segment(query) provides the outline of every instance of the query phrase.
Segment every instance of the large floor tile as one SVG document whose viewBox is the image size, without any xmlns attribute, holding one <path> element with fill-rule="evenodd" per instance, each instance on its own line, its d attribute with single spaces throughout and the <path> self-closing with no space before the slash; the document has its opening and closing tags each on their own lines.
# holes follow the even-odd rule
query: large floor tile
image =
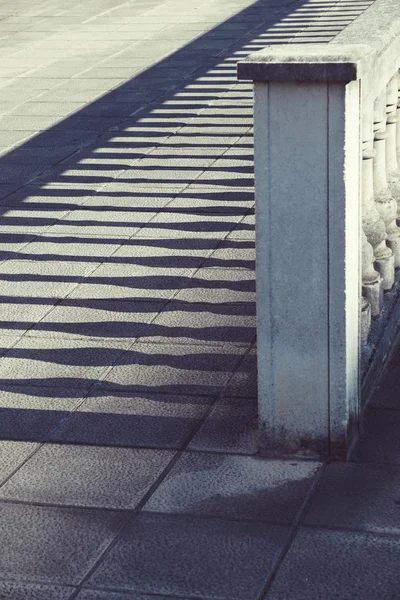
<svg viewBox="0 0 400 600">
<path fill-rule="evenodd" d="M 0 489 L 0 498 L 31 502 L 99 507 L 100 508 L 133 509 L 157 479 L 173 457 L 175 453 L 165 450 L 135 449 L 83 446 L 45 445 Z"/>
<path fill-rule="evenodd" d="M 97 388 L 70 417 L 64 420 L 58 429 L 52 433 L 51 440 L 66 443 L 83 443 L 110 446 L 155 447 L 180 448 L 209 406 L 214 398 L 206 396 L 194 396 L 155 394 L 133 394 L 104 392 L 103 396 Z"/>
<path fill-rule="evenodd" d="M 25 246 L 36 237 L 34 235 L 24 234 L 2 234 L 0 241 L 0 261 L 17 257 L 22 250 Z M 0 198 L 3 185 L 2 187 L 0 183 Z"/>
<path fill-rule="evenodd" d="M 110 298 L 153 299 L 159 300 L 171 298 L 179 290 L 188 284 L 189 279 L 194 269 L 182 268 L 164 268 L 152 266 L 141 266 L 105 264 L 101 266 L 88 277 L 70 294 L 71 298 Z"/>
<path fill-rule="evenodd" d="M 253 205 L 254 199 L 247 200 L 244 194 L 240 198 L 240 192 L 233 202 L 225 201 L 222 194 L 220 195 L 212 189 L 206 190 L 202 193 L 198 191 L 191 194 L 185 191 L 181 192 L 168 206 L 165 212 L 169 211 L 171 215 L 181 215 L 181 221 L 186 214 L 189 221 L 193 222 L 193 217 L 198 211 L 199 230 L 199 235 L 203 229 L 203 232 L 211 232 L 214 228 L 217 233 L 223 230 L 223 223 L 229 224 L 236 223 L 237 217 L 243 216 Z M 207 229 L 203 224 L 207 216 L 211 223 Z M 224 219 L 219 218 L 214 220 L 215 216 L 223 217 Z M 200 221 L 200 213 L 204 217 Z M 204 236 L 199 237 L 208 237 L 208 235 Z"/>
<path fill-rule="evenodd" d="M 13 260 L 5 262 L 1 265 L 2 269 L 0 273 L 1 289 L 1 294 L 7 297 L 18 297 L 27 299 L 28 303 L 33 298 L 38 298 L 43 299 L 64 297 L 71 292 L 74 288 L 79 283 L 82 273 L 71 272 L 68 268 L 68 264 L 61 269 L 59 263 L 57 275 L 53 272 L 45 272 L 47 268 L 51 271 L 54 265 L 47 264 L 44 272 L 40 273 L 40 266 L 33 264 L 26 260 L 22 261 Z"/>
<path fill-rule="evenodd" d="M 85 231 L 85 235 L 70 236 L 59 234 L 44 233 L 26 246 L 18 253 L 24 258 L 30 260 L 36 259 L 45 262 L 54 262 L 58 263 L 59 272 L 65 269 L 72 269 L 75 262 L 82 270 L 84 263 L 89 271 L 90 265 L 94 268 L 109 257 L 120 248 L 124 241 L 124 237 L 103 236 L 101 237 L 91 236 Z M 61 196 L 62 190 L 45 190 L 39 189 L 38 196 L 31 192 L 23 201 L 37 204 L 46 203 L 58 205 L 60 203 L 69 202 L 72 210 L 76 203 L 83 202 L 85 197 L 81 198 L 73 196 L 67 191 Z M 60 264 L 68 263 L 60 268 Z"/>
<path fill-rule="evenodd" d="M 218 239 L 206 239 L 208 240 L 177 238 L 179 239 L 163 238 L 148 238 L 144 239 L 137 236 L 127 241 L 115 254 L 112 258 L 117 262 L 121 264 L 132 265 L 139 265 L 150 268 L 181 269 L 195 269 L 199 268 L 206 257 L 214 250 L 218 243 Z M 143 201 L 139 195 L 131 198 L 123 198 L 131 203 L 134 203 L 139 200 Z M 148 199 L 145 195 L 143 200 L 150 204 L 155 200 L 151 195 Z M 169 194 L 168 190 L 163 193 L 168 198 Z"/>
<path fill-rule="evenodd" d="M 364 462 L 387 463 L 400 464 L 400 411 L 396 410 L 376 410 L 372 408 L 367 410 L 364 416 L 363 428 L 359 439 L 352 453 L 352 459 L 358 461 Z"/>
<path fill-rule="evenodd" d="M 3 386 L 8 385 L 21 385 L 47 387 L 79 387 L 83 389 L 90 387 L 121 355 L 132 341 L 76 340 L 29 338 L 24 338 L 7 351 L 4 360 L 0 362 L 0 380 Z"/>
<path fill-rule="evenodd" d="M 244 241 L 224 240 L 224 241 L 217 250 L 216 249 L 209 259 L 203 266 L 207 268 L 220 268 L 225 269 L 229 268 L 236 269 L 245 269 L 250 271 L 250 272 L 255 270 L 255 245 L 250 242 Z"/>
<path fill-rule="evenodd" d="M 149 393 L 156 393 L 194 395 L 207 395 L 214 396 L 225 386 L 246 348 L 227 344 L 221 346 L 209 345 L 191 346 L 175 344 L 147 344 L 137 343 L 126 353 L 106 377 L 103 385 L 112 389 L 117 389 L 122 386 L 126 389 Z"/>
<path fill-rule="evenodd" d="M 255 215 L 249 215 L 244 217 L 227 237 L 228 240 L 234 239 L 243 240 L 249 240 L 253 241 L 255 238 Z"/>
<path fill-rule="evenodd" d="M 241 398 L 230 398 L 223 396 L 215 405 L 202 426 L 190 443 L 189 448 L 195 450 L 201 450 L 217 452 L 228 452 L 242 454 L 256 454 L 258 450 L 259 429 L 257 403 L 257 399 Z"/>
<path fill-rule="evenodd" d="M 175 196 L 173 190 L 170 194 L 166 191 L 157 196 L 144 192 L 131 193 L 127 190 L 124 195 L 108 195 L 107 191 L 101 191 L 94 195 L 88 197 L 83 204 L 82 209 L 93 212 L 106 210 L 115 212 L 117 215 L 121 213 L 125 215 L 125 219 L 130 219 L 139 213 L 142 213 L 141 218 L 148 214 L 152 217 L 156 213 L 164 208 Z M 89 160 L 96 163 L 100 169 L 100 166 L 116 161 L 128 160 L 133 161 L 136 154 L 128 151 L 124 154 L 116 154 L 116 158 L 101 158 L 102 153 L 98 152 Z"/>
<path fill-rule="evenodd" d="M 6 355 L 7 350 L 14 345 L 20 340 L 22 336 L 20 335 L 14 335 L 12 336 L 6 335 L 2 336 L 0 336 L 0 357 L 2 357 L 5 353 Z"/>
<path fill-rule="evenodd" d="M 94 301 L 92 307 L 88 301 L 88 306 L 74 306 L 67 301 L 53 309 L 37 324 L 28 332 L 28 337 L 74 338 L 78 339 L 93 338 L 113 339 L 120 340 L 126 339 L 132 341 L 141 336 L 146 334 L 149 324 L 157 315 L 165 303 L 123 302 L 114 301 L 104 302 L 102 306 Z"/>
<path fill-rule="evenodd" d="M 0 577 L 7 579 L 31 580 L 39 582 L 77 584 L 98 559 L 126 520 L 126 516 L 118 512 L 80 509 L 66 509 L 58 507 L 44 507 L 5 503 L 0 503 L 0 530 L 2 542 L 2 551 L 0 557 Z"/>
<path fill-rule="evenodd" d="M 256 330 L 255 304 L 251 303 L 244 305 L 233 305 L 225 304 L 217 305 L 190 303 L 170 301 L 147 329 L 141 341 L 163 342 L 167 340 L 171 342 L 191 344 L 220 344 L 224 342 L 243 344 L 249 344 L 255 338 Z"/>
<path fill-rule="evenodd" d="M 400 539 L 395 537 L 380 537 L 369 534 L 312 529 L 300 531 L 295 540 L 279 571 L 266 600 L 286 600 L 290 599 L 303 600 L 374 600 L 392 600 L 397 597 L 400 584 L 400 572 L 398 568 L 400 557 Z"/>
<path fill-rule="evenodd" d="M 213 268 L 209 269 L 200 269 L 181 292 L 176 296 L 176 300 L 187 302 L 222 303 L 245 303 L 248 307 L 248 303 L 255 302 L 255 279 L 254 274 L 243 270 L 235 269 L 222 269 Z"/>
<path fill-rule="evenodd" d="M 348 464 L 333 463 L 328 465 L 313 497 L 306 519 L 306 524 L 365 530 L 377 533 L 391 533 L 400 534 L 400 466 L 390 465 L 375 465 L 367 463 L 363 464 L 352 463 Z"/>
<path fill-rule="evenodd" d="M 51 310 L 53 305 L 56 301 L 55 299 L 41 302 L 37 304 L 31 301 L 16 297 L 17 298 L 8 297 L 1 302 L 2 318 L 0 325 L 0 336 L 9 335 L 23 334 L 41 320 Z"/>
<path fill-rule="evenodd" d="M 51 233 L 70 234 L 74 235 L 78 234 L 112 235 L 125 235 L 129 236 L 133 235 L 157 213 L 144 212 L 128 210 L 124 213 L 122 210 L 116 211 L 108 211 L 99 206 L 96 211 L 90 210 L 84 206 L 65 217 L 60 219 L 51 229 Z"/>
<path fill-rule="evenodd" d="M 8 204 L 7 199 L 9 195 L 10 194 L 19 187 L 20 183 L 0 183 L 0 204 L 3 204 L 2 199 L 3 201 L 4 198 L 6 206 Z M 9 150 L 8 148 L 4 148 L 6 155 Z M 3 106 L 3 101 L 2 104 Z"/>
<path fill-rule="evenodd" d="M 153 595 L 142 594 L 138 592 L 124 591 L 117 592 L 105 591 L 89 589 L 84 589 L 77 595 L 77 600 L 170 600 L 170 597 L 168 598 L 164 596 L 157 595 Z M 188 598 L 181 598 L 180 596 L 180 600 L 191 600 Z"/>
<path fill-rule="evenodd" d="M 60 388 L 56 391 L 50 387 L 29 387 L 29 381 L 20 385 L 4 385 L 4 382 L 0 381 L 0 439 L 6 440 L 47 441 L 50 432 L 81 402 L 85 392 L 77 387 L 71 387 L 67 389 Z"/>
<path fill-rule="evenodd" d="M 89 583 L 111 588 L 129 589 L 147 593 L 195 597 L 224 600 L 252 600 L 258 598 L 275 562 L 285 543 L 288 531 L 286 527 L 256 523 L 237 523 L 212 519 L 192 518 L 174 515 L 154 515 L 143 512 L 123 533 L 117 544 L 92 576 Z"/>
<path fill-rule="evenodd" d="M 230 214 L 193 212 L 193 214 L 180 214 L 176 212 L 167 213 L 163 212 L 155 217 L 152 221 L 143 226 L 139 231 L 139 235 L 143 237 L 167 237 L 178 238 L 183 237 L 218 238 L 223 239 L 229 232 L 233 230 L 242 217 L 239 215 Z"/>
<path fill-rule="evenodd" d="M 0 443 L 0 484 L 31 455 L 37 447 L 37 444 L 21 441 L 22 442 L 12 441 L 1 440 Z"/>
<path fill-rule="evenodd" d="M 0 598 L 7 600 L 68 600 L 75 589 L 73 587 L 59 586 L 41 584 L 21 583 L 6 581 L 0 581 Z"/>
<path fill-rule="evenodd" d="M 3 233 L 40 233 L 45 231 L 52 225 L 56 223 L 59 218 L 61 218 L 64 213 L 59 211 L 47 211 L 43 210 L 35 215 L 20 208 L 18 209 L 7 209 L 5 216 L 1 215 L 0 218 L 0 232 Z"/>
<path fill-rule="evenodd" d="M 171 471 L 146 504 L 143 510 L 170 513 L 184 513 L 214 516 L 223 518 L 244 519 L 285 523 L 290 523 L 296 518 L 311 487 L 320 465 L 313 462 L 294 462 L 262 459 L 254 457 L 189 452 L 182 455 Z"/>
<path fill-rule="evenodd" d="M 225 391 L 225 396 L 245 398 L 243 397 L 252 398 L 258 398 L 258 381 L 257 358 L 257 353 L 256 348 L 253 348 L 245 357 L 231 379 Z"/>
<path fill-rule="evenodd" d="M 399 353 L 397 353 L 385 372 L 376 391 L 370 401 L 369 406 L 373 406 L 379 408 L 400 410 L 400 366 L 398 360 Z"/>
<path fill-rule="evenodd" d="M 12 281 L 24 283 L 30 282 L 39 284 L 41 283 L 54 284 L 75 285 L 79 282 L 81 277 L 93 271 L 96 266 L 97 262 L 93 263 L 86 260 L 85 255 L 80 256 L 78 260 L 67 261 L 62 259 L 63 255 L 55 255 L 47 257 L 47 260 L 43 260 L 43 256 L 36 257 L 34 253 L 30 254 L 29 245 L 25 248 L 27 253 L 22 260 L 15 259 L 2 263 L 0 270 L 0 276 L 5 281 Z M 13 296 L 18 296 L 18 293 L 14 293 Z"/>
</svg>

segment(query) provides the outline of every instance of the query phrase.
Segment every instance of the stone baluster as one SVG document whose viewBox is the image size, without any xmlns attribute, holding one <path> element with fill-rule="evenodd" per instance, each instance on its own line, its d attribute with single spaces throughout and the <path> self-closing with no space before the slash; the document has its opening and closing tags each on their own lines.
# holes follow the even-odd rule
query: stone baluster
<svg viewBox="0 0 400 600">
<path fill-rule="evenodd" d="M 375 259 L 374 265 L 381 275 L 382 281 L 376 284 L 376 288 L 373 294 L 367 296 L 371 304 L 372 309 L 372 313 L 375 317 L 380 313 L 382 305 L 380 286 L 385 290 L 389 290 L 393 286 L 394 280 L 394 259 L 392 251 L 386 244 L 387 237 L 385 224 L 378 211 L 377 206 L 374 200 L 374 172 L 373 163 L 376 152 L 373 147 L 373 138 L 372 105 L 365 107 L 363 118 L 362 138 L 362 175 L 361 179 L 362 191 L 362 219 L 363 229 L 366 236 L 367 240 L 372 247 Z"/>
<path fill-rule="evenodd" d="M 386 146 L 387 158 L 387 170 L 389 189 L 397 204 L 397 217 L 399 217 L 400 211 L 400 178 L 399 165 L 397 155 L 397 139 L 399 130 L 397 108 L 399 94 L 398 85 L 398 75 L 396 74 L 390 81 L 387 87 L 386 109 L 387 119 L 387 134 L 388 134 Z"/>
<path fill-rule="evenodd" d="M 371 323 L 371 307 L 368 301 L 362 296 L 361 299 L 361 318 L 360 331 L 361 343 L 364 344 L 367 342 L 369 332 Z"/>
<path fill-rule="evenodd" d="M 371 314 L 374 318 L 379 316 L 383 307 L 383 290 L 382 279 L 379 273 L 374 268 L 373 263 L 374 259 L 373 250 L 371 244 L 369 243 L 364 231 L 361 232 L 362 238 L 361 242 L 362 244 L 362 294 L 368 302 L 371 308 Z"/>
<path fill-rule="evenodd" d="M 397 213 L 397 204 L 390 191 L 387 178 L 387 170 L 386 149 L 388 134 L 386 130 L 386 87 L 383 92 L 379 95 L 374 104 L 374 145 L 375 153 L 373 173 L 374 195 L 375 202 L 379 213 L 385 224 L 387 236 L 387 244 L 393 253 L 395 268 L 400 267 L 400 229 L 397 225 L 396 221 Z"/>
</svg>

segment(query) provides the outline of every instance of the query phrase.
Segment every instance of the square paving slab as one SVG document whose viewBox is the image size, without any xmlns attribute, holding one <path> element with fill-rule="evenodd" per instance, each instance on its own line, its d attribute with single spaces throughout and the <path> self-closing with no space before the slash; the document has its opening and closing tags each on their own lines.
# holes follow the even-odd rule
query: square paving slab
<svg viewBox="0 0 400 600">
<path fill-rule="evenodd" d="M 126 516 L 118 512 L 80 509 L 68 509 L 60 507 L 45 507 L 20 504 L 0 503 L 0 533 L 2 541 L 2 551 L 0 557 L 0 577 L 50 583 L 68 583 L 77 584 L 98 559 L 126 520 Z"/>
<path fill-rule="evenodd" d="M 204 519 L 172 515 L 143 513 L 138 516 L 124 532 L 116 545 L 100 565 L 89 581 L 97 586 L 126 589 L 149 593 L 226 600 L 256 600 L 264 587 L 273 566 L 286 541 L 288 532 L 287 527 L 257 523 L 237 523 L 212 519 Z"/>
<path fill-rule="evenodd" d="M 30 502 L 98 507 L 120 509 L 133 509 L 158 478 L 174 456 L 173 452 L 162 450 L 114 448 L 86 446 L 44 445 L 0 490 L 0 498 Z"/>
<path fill-rule="evenodd" d="M 77 595 L 77 600 L 170 600 L 170 597 L 161 596 L 157 595 L 151 595 L 143 594 L 136 592 L 123 591 L 119 592 L 115 592 L 96 590 L 84 589 Z M 184 598 L 180 597 L 180 600 L 191 600 L 188 598 Z"/>
<path fill-rule="evenodd" d="M 258 422 L 257 399 L 240 398 L 231 398 L 223 396 L 215 405 L 202 426 L 190 443 L 189 448 L 195 450 L 203 450 L 217 452 L 229 452 L 239 454 L 256 454 L 258 450 Z"/>
<path fill-rule="evenodd" d="M 214 516 L 224 518 L 289 523 L 296 518 L 308 493 L 320 466 L 318 463 L 268 460 L 252 457 L 190 452 L 181 456 L 171 471 L 146 504 L 143 510 L 170 513 L 185 513 Z"/>
<path fill-rule="evenodd" d="M 238 305 L 222 304 L 218 306 L 207 304 L 188 303 L 176 301 L 168 303 L 147 329 L 141 341 L 148 341 L 160 342 L 167 341 L 188 344 L 213 344 L 220 345 L 225 342 L 248 345 L 256 336 L 256 324 L 255 307 L 253 303 Z"/>
<path fill-rule="evenodd" d="M 51 435 L 52 441 L 67 443 L 82 443 L 109 446 L 168 448 L 180 448 L 208 409 L 214 398 L 206 396 L 194 396 L 155 394 L 145 394 L 106 392 L 102 395 L 98 389 L 94 389 L 78 409 L 69 416 Z"/>
<path fill-rule="evenodd" d="M 241 346 L 230 345 L 212 346 L 208 345 L 192 346 L 181 344 L 148 344 L 136 343 L 121 359 L 106 377 L 103 384 L 104 388 L 115 389 L 124 386 L 126 391 L 131 390 L 149 393 L 179 394 L 188 395 L 192 394 L 213 396 L 222 390 L 230 377 L 246 348 Z"/>
<path fill-rule="evenodd" d="M 146 334 L 150 323 L 158 314 L 164 306 L 165 302 L 146 303 L 142 302 L 104 301 L 102 304 L 93 300 L 92 305 L 88 299 L 87 306 L 74 306 L 68 299 L 56 307 L 47 311 L 47 315 L 29 331 L 28 336 L 33 337 L 91 339 L 105 339 L 128 340 L 132 342 L 137 338 Z"/>
<path fill-rule="evenodd" d="M 24 381 L 27 386 L 34 385 L 44 387 L 65 387 L 69 386 L 87 388 L 96 383 L 98 378 L 118 359 L 131 342 L 114 341 L 74 340 L 35 338 L 24 338 L 7 351 L 7 360 L 0 361 L 0 375 L 3 385 L 21 385 Z"/>
<path fill-rule="evenodd" d="M 370 534 L 332 531 L 320 529 L 306 529 L 300 531 L 282 565 L 270 591 L 266 596 L 266 600 L 286 600 L 294 598 L 298 600 L 332 600 L 336 598 L 343 600 L 391 600 L 397 597 L 400 584 L 400 572 L 398 568 L 400 557 L 400 538 L 391 536 L 378 536 Z"/>
<path fill-rule="evenodd" d="M 6 441 L 2 440 L 0 443 L 0 483 L 4 481 L 8 477 L 25 461 L 29 458 L 29 457 L 39 446 L 36 444 L 24 441 L 20 442 L 14 441 Z"/>
<path fill-rule="evenodd" d="M 400 534 L 400 466 L 363 463 L 344 464 L 332 463 L 327 466 L 314 494 L 305 519 L 306 524 L 341 528 L 346 529 L 358 529 L 378 533 L 385 533 Z"/>
<path fill-rule="evenodd" d="M 352 460 L 364 462 L 369 462 L 388 464 L 400 464 L 400 410 L 377 410 L 370 408 L 365 412 L 362 432 L 352 453 Z"/>
<path fill-rule="evenodd" d="M 20 385 L 6 385 L 0 380 L 0 440 L 19 440 L 43 442 L 48 441 L 50 432 L 58 426 L 83 399 L 85 392 L 77 387 L 69 387 L 68 389 L 58 388 L 56 393 L 52 387 L 30 387 L 20 380 Z"/>
<path fill-rule="evenodd" d="M 75 588 L 40 584 L 23 583 L 2 581 L 0 584 L 0 598 L 7 600 L 68 600 L 73 592 Z"/>
</svg>

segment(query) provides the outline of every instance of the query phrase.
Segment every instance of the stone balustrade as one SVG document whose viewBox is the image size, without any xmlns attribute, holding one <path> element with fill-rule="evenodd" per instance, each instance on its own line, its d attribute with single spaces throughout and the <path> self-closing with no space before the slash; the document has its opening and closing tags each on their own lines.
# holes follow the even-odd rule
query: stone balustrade
<svg viewBox="0 0 400 600">
<path fill-rule="evenodd" d="M 328 455 L 333 458 L 345 459 L 358 431 L 363 404 L 376 385 L 400 322 L 400 306 L 396 294 L 396 269 L 400 268 L 400 156 L 400 13 L 398 0 L 376 0 L 369 8 L 330 42 L 322 44 L 291 44 L 270 46 L 238 63 L 238 78 L 254 81 L 254 92 L 258 343 L 259 365 L 259 410 L 261 426 L 260 446 L 265 453 L 279 454 Z M 367 358 L 361 368 L 363 352 Z"/>
</svg>

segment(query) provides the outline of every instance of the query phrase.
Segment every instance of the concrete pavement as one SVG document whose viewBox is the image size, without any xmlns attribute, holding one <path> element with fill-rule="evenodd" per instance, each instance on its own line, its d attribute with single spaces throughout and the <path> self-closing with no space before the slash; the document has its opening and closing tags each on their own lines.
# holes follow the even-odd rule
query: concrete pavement
<svg viewBox="0 0 400 600">
<path fill-rule="evenodd" d="M 235 60 L 271 42 L 329 40 L 370 2 L 251 0 L 140 0 L 120 3 L 116 0 L 15 2 L 0 5 L 0 309 L 1 313 L 0 388 L 0 598 L 19 600 L 158 600 L 168 598 L 216 600 L 396 599 L 399 590 L 400 526 L 398 356 L 368 414 L 365 433 L 351 463 L 326 465 L 310 460 L 265 460 L 256 455 L 256 360 L 254 300 L 254 208 L 252 166 L 252 98 L 250 85 L 235 82 Z"/>
</svg>

